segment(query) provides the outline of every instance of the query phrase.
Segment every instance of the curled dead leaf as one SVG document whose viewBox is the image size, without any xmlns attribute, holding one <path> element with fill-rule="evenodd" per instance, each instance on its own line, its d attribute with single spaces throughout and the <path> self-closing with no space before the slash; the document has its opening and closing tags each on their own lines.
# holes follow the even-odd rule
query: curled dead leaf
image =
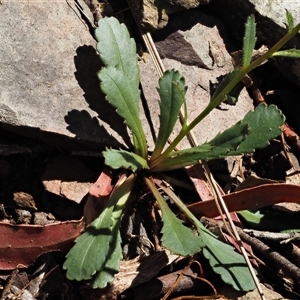
<svg viewBox="0 0 300 300">
<path fill-rule="evenodd" d="M 30 225 L 13 225 L 2 222 L 0 222 L 0 238 L 1 242 L 0 247 L 0 269 L 5 270 L 11 270 L 17 267 L 26 267 L 35 261 L 37 257 L 44 253 L 52 251 L 58 251 L 67 252 L 72 246 L 75 240 L 80 234 L 84 227 L 83 218 L 79 220 L 60 222 L 44 226 Z"/>
<path fill-rule="evenodd" d="M 300 204 L 300 186 L 296 185 L 288 184 L 275 184 L 267 184 L 251 188 L 225 195 L 223 197 L 228 209 L 230 212 L 244 210 L 252 210 L 274 205 L 281 202 L 296 203 Z M 213 199 L 205 201 L 202 202 L 198 202 L 188 206 L 190 210 L 195 216 L 199 218 L 203 216 L 212 218 L 218 216 L 219 214 L 218 210 L 215 204 L 215 200 Z"/>
</svg>

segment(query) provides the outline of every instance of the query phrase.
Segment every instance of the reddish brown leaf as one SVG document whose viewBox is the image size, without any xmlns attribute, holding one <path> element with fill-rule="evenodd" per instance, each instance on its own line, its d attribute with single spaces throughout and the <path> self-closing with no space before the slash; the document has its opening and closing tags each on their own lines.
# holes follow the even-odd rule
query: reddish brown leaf
<svg viewBox="0 0 300 300">
<path fill-rule="evenodd" d="M 112 171 L 109 169 L 104 169 L 97 180 L 90 188 L 88 196 L 87 201 L 84 207 L 84 218 L 86 225 L 90 224 L 101 212 L 103 208 L 108 200 L 112 187 L 111 183 L 112 179 Z"/>
<path fill-rule="evenodd" d="M 273 205 L 279 203 L 283 202 L 296 203 L 300 203 L 300 186 L 296 185 L 286 184 L 267 184 L 251 188 L 225 195 L 223 197 L 230 212 L 244 210 L 251 210 Z M 210 217 L 210 218 L 218 216 L 219 214 L 214 200 L 207 200 L 209 201 L 198 202 L 194 204 L 188 206 L 192 213 L 199 218 L 202 216 Z"/>
<path fill-rule="evenodd" d="M 202 200 L 203 201 L 207 201 L 212 200 L 213 196 L 213 192 L 212 192 L 208 182 L 207 181 L 204 171 L 201 165 L 200 164 L 196 164 L 196 165 L 186 168 L 186 171 L 190 178 L 199 196 Z M 241 226 L 241 223 L 238 217 L 235 212 L 231 212 L 230 216 L 231 216 L 232 220 L 238 225 Z M 225 195 L 222 189 L 219 185 L 217 185 L 219 190 L 222 195 L 222 197 Z"/>
<path fill-rule="evenodd" d="M 200 198 L 204 201 L 212 199 L 213 195 L 210 189 L 202 167 L 199 163 L 190 167 L 186 167 L 185 169 L 197 192 Z"/>
<path fill-rule="evenodd" d="M 5 270 L 10 270 L 19 267 L 26 267 L 35 261 L 37 257 L 44 253 L 55 250 L 58 251 L 66 252 L 71 248 L 76 237 L 78 237 L 83 227 L 83 219 L 79 220 L 62 222 L 43 226 L 31 225 L 13 225 L 2 222 L 0 222 L 0 269 Z"/>
</svg>

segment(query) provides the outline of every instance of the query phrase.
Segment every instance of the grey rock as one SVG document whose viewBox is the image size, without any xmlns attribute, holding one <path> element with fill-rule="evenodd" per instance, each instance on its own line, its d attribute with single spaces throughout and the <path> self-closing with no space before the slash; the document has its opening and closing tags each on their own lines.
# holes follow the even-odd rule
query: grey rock
<svg viewBox="0 0 300 300">
<path fill-rule="evenodd" d="M 264 45 L 271 47 L 285 35 L 287 31 L 286 20 L 286 9 L 293 14 L 295 25 L 300 22 L 300 1 L 278 0 L 247 0 L 243 1 L 235 0 L 226 0 L 222 1 L 212 0 L 211 3 L 215 14 L 216 12 L 226 25 L 226 27 L 232 38 L 240 43 L 240 49 L 242 49 L 242 39 L 244 35 L 244 25 L 248 16 L 252 14 L 255 16 L 257 27 L 257 45 Z M 300 84 L 300 59 L 284 58 L 270 59 L 270 63 L 274 64 L 282 74 L 295 83 Z M 300 34 L 297 34 L 288 44 L 284 46 L 284 49 L 296 48 L 300 49 Z"/>
<path fill-rule="evenodd" d="M 56 2 L 24 1 L 20 2 L 12 1 L 5 1 L 0 7 L 1 18 L 0 25 L 0 34 L 1 38 L 0 49 L 0 124 L 4 127 L 24 135 L 43 140 L 53 145 L 68 148 L 89 148 L 100 149 L 107 145 L 119 146 L 130 142 L 127 131 L 123 122 L 118 116 L 115 111 L 105 100 L 100 91 L 98 79 L 96 73 L 101 67 L 99 58 L 95 50 L 95 41 L 87 26 L 82 20 L 73 2 L 69 6 L 66 1 Z"/>
</svg>

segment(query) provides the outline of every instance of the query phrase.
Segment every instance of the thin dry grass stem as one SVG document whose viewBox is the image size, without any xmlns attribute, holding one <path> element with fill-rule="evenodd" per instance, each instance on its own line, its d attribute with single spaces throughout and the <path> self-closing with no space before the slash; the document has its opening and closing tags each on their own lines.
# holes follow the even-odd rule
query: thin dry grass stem
<svg viewBox="0 0 300 300">
<path fill-rule="evenodd" d="M 214 179 L 212 175 L 206 162 L 200 162 L 203 166 L 206 172 L 208 181 L 209 182 L 216 197 L 216 202 L 219 209 L 222 208 L 228 220 L 234 236 L 236 240 L 239 245 L 252 277 L 262 300 L 266 300 L 260 284 L 256 276 L 253 268 L 247 254 L 245 249 L 242 244 L 242 242 L 238 234 L 235 226 L 220 192 L 217 187 Z M 145 33 L 138 22 L 136 22 L 143 39 L 153 61 L 156 69 L 160 77 L 164 74 L 165 69 L 159 55 L 150 33 Z M 199 145 L 192 131 L 188 133 L 187 137 L 192 147 Z M 179 115 L 181 124 L 183 124 L 184 118 L 184 111 L 182 108 Z M 131 0 L 127 0 L 130 8 L 135 19 L 136 19 L 134 12 L 131 5 Z M 220 215 L 223 215 L 222 211 L 220 211 Z"/>
<path fill-rule="evenodd" d="M 214 199 L 218 202 L 223 211 L 227 218 L 235 239 L 240 248 L 240 249 L 248 267 L 257 289 L 262 300 L 266 299 L 264 295 L 263 291 L 256 275 L 250 261 L 246 251 L 242 243 L 242 241 L 239 235 L 232 219 L 229 212 L 225 202 L 211 173 L 206 162 L 202 162 L 205 171 L 207 176 L 208 181 L 213 189 L 213 193 L 218 197 Z M 222 218 L 223 218 L 223 214 L 221 214 Z M 223 223 L 226 224 L 226 222 Z"/>
<path fill-rule="evenodd" d="M 137 19 L 132 6 L 131 0 L 127 0 L 129 7 L 136 22 L 136 23 L 141 35 L 147 49 L 152 59 L 159 76 L 160 77 L 162 77 L 164 72 L 165 72 L 165 69 L 159 55 L 150 33 L 148 32 L 146 33 L 140 25 L 139 21 Z"/>
<path fill-rule="evenodd" d="M 165 69 L 159 55 L 150 33 L 143 33 L 142 36 L 143 39 L 150 54 L 155 65 L 157 71 L 159 75 L 159 77 L 162 77 L 164 72 L 165 72 Z"/>
<path fill-rule="evenodd" d="M 193 264 L 193 263 L 196 264 L 199 268 L 199 275 L 202 277 L 197 276 L 196 278 L 201 281 L 206 283 L 211 287 L 213 291 L 215 296 L 218 295 L 216 290 L 212 283 L 204 278 L 204 273 L 203 269 L 201 265 L 198 261 L 194 260 L 190 263 Z"/>
<path fill-rule="evenodd" d="M 200 277 L 199 278 L 198 276 L 194 278 L 209 285 L 213 291 L 215 297 L 216 296 L 218 295 L 217 291 L 211 282 L 204 278 Z"/>
<path fill-rule="evenodd" d="M 193 264 L 193 263 L 197 265 L 199 269 L 199 275 L 202 277 L 204 277 L 204 272 L 202 267 L 199 261 L 195 260 L 193 260 L 191 264 Z"/>
</svg>

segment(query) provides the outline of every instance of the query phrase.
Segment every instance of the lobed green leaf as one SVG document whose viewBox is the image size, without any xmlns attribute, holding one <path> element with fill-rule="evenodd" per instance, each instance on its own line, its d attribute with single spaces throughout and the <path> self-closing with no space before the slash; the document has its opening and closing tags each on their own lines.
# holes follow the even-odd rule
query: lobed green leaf
<svg viewBox="0 0 300 300">
<path fill-rule="evenodd" d="M 76 239 L 75 244 L 72 249 L 68 252 L 63 268 L 67 271 L 67 278 L 71 280 L 88 280 L 99 271 L 110 269 L 111 274 L 118 270 L 118 265 L 121 258 L 120 249 L 118 246 L 119 236 L 119 229 L 121 213 L 135 181 L 134 175 L 131 175 L 129 178 L 116 186 L 111 195 L 109 200 L 104 209 L 97 219 L 95 219 L 82 235 Z M 98 285 L 104 286 L 104 280 L 102 279 Z M 105 276 L 105 278 L 111 278 L 111 276 Z"/>
<path fill-rule="evenodd" d="M 158 165 L 152 168 L 151 171 L 163 171 L 175 169 L 194 164 L 201 160 L 207 160 L 224 157 L 228 156 L 230 152 L 235 151 L 245 138 L 248 133 L 248 124 L 239 122 L 230 128 L 219 134 L 212 140 L 199 146 L 188 149 L 177 151 L 173 153 L 172 157 L 165 160 Z"/>
<path fill-rule="evenodd" d="M 281 134 L 281 127 L 285 121 L 285 117 L 275 105 L 266 106 L 266 104 L 262 103 L 253 111 L 247 113 L 243 120 L 218 135 L 212 140 L 199 146 L 174 152 L 170 158 L 166 159 L 151 169 L 153 172 L 170 170 L 179 168 L 193 164 L 200 160 L 208 160 L 230 156 L 239 155 L 247 153 L 251 153 L 258 149 L 266 147 L 269 143 L 269 141 Z"/>
<path fill-rule="evenodd" d="M 105 263 L 109 250 L 109 246 L 113 239 L 112 217 L 113 207 L 112 203 L 109 203 L 108 205 L 97 219 L 95 219 L 83 234 L 77 238 L 73 247 L 68 253 L 66 257 L 67 258 L 63 266 L 64 269 L 67 270 L 67 278 L 71 280 L 77 280 L 77 281 L 90 279 L 94 274 L 102 268 Z"/>
<path fill-rule="evenodd" d="M 190 220 L 196 227 L 204 246 L 203 251 L 204 256 L 208 259 L 210 264 L 215 272 L 219 274 L 224 282 L 233 286 L 236 290 L 245 291 L 253 290 L 255 286 L 249 270 L 244 260 L 243 256 L 235 252 L 233 247 L 221 241 L 212 233 L 194 216 L 180 199 L 176 195 L 171 189 L 163 189 L 166 193 L 175 203 L 179 208 Z"/>
<path fill-rule="evenodd" d="M 123 150 L 109 149 L 107 148 L 103 153 L 103 155 L 105 159 L 105 164 L 109 166 L 114 169 L 124 168 L 126 169 L 130 169 L 134 172 L 139 169 L 148 169 L 147 161 L 142 157 L 134 153 Z"/>
<path fill-rule="evenodd" d="M 106 95 L 107 101 L 116 108 L 119 115 L 124 118 L 125 122 L 132 132 L 135 138 L 134 140 L 137 153 L 146 158 L 147 156 L 147 146 L 145 136 L 139 116 L 139 105 L 140 93 L 139 88 L 140 74 L 136 52 L 136 46 L 134 40 L 130 38 L 129 33 L 125 25 L 120 23 L 116 18 L 111 17 L 102 19 L 98 22 L 98 26 L 95 32 L 95 36 L 98 42 L 97 49 L 104 66 L 98 73 L 98 76 L 101 81 L 101 89 Z"/>
<path fill-rule="evenodd" d="M 215 237 L 213 238 L 210 234 L 203 230 L 201 236 L 203 240 L 206 245 L 203 249 L 203 255 L 208 259 L 211 266 L 215 273 L 219 274 L 224 282 L 231 285 L 235 290 L 240 291 L 250 291 L 255 289 L 255 285 L 253 279 L 246 263 L 242 255 L 234 251 L 234 248 L 227 244 L 219 240 Z"/>
<path fill-rule="evenodd" d="M 249 16 L 246 23 L 245 28 L 245 35 L 243 41 L 243 67 L 244 69 L 249 66 L 251 62 L 252 56 L 256 41 L 256 28 L 255 19 L 253 16 Z"/>
<path fill-rule="evenodd" d="M 145 182 L 151 191 L 154 195 L 158 203 L 162 213 L 163 228 L 162 229 L 162 238 L 161 238 L 163 246 L 169 249 L 174 253 L 179 255 L 186 256 L 192 255 L 198 252 L 204 245 L 200 237 L 195 235 L 189 228 L 185 227 L 179 219 L 175 215 L 171 210 L 151 180 L 145 177 Z"/>
<path fill-rule="evenodd" d="M 264 103 L 259 104 L 255 110 L 248 112 L 242 121 L 243 124 L 249 124 L 249 133 L 245 139 L 240 145 L 237 150 L 228 153 L 228 155 L 237 155 L 254 152 L 256 148 L 257 149 L 263 148 L 269 145 L 269 141 L 275 138 L 280 135 L 282 131 L 280 127 L 284 124 L 285 118 L 281 111 L 274 105 L 270 105 L 268 106 Z"/>
<path fill-rule="evenodd" d="M 108 285 L 107 284 L 113 282 L 115 273 L 119 272 L 120 264 L 120 262 L 123 256 L 121 245 L 122 242 L 119 230 L 117 230 L 116 232 L 115 230 L 116 237 L 114 237 L 114 241 L 111 245 L 110 253 L 108 254 L 107 259 L 105 263 L 105 267 L 103 268 L 93 276 L 93 277 L 89 282 L 92 288 L 104 288 Z"/>
<path fill-rule="evenodd" d="M 93 276 L 89 283 L 94 288 L 105 288 L 107 284 L 112 282 L 114 278 L 114 274 L 118 272 L 120 265 L 120 261 L 123 257 L 121 245 L 122 242 L 119 230 L 113 230 L 113 238 L 110 244 L 110 248 L 103 268 Z M 122 189 L 118 188 L 118 192 L 116 196 L 120 199 L 115 206 L 112 214 L 113 224 L 113 228 L 119 228 L 121 220 L 122 213 L 131 189 L 135 180 L 133 176 L 128 179 L 126 184 L 127 186 L 124 190 L 124 186 Z"/>
<path fill-rule="evenodd" d="M 172 132 L 179 115 L 180 109 L 182 105 L 185 101 L 185 96 L 187 89 L 185 85 L 185 79 L 181 76 L 179 72 L 173 69 L 165 72 L 159 80 L 159 85 L 158 92 L 160 96 L 160 126 L 158 135 L 154 151 L 152 155 L 152 159 L 154 159 L 159 155 L 160 155 L 168 140 Z"/>
</svg>

